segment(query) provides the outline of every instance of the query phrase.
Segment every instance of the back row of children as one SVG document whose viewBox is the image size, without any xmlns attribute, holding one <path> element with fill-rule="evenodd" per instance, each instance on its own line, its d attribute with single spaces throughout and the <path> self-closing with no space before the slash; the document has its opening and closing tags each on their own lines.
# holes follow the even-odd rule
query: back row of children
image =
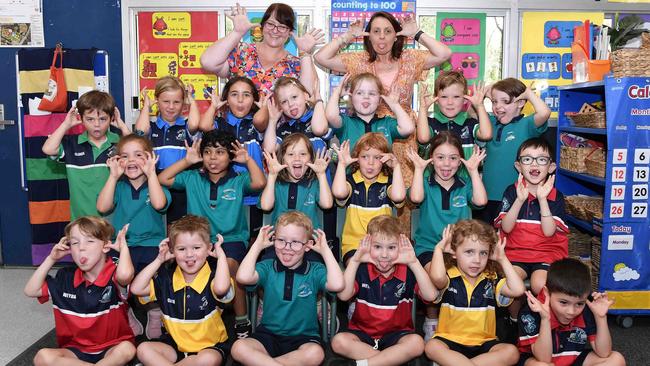
<svg viewBox="0 0 650 366">
<path fill-rule="evenodd" d="M 187 212 L 208 218 L 212 243 L 220 233 L 230 273 L 236 273 L 247 252 L 248 227 L 242 208 L 246 196 L 264 189 L 260 205 L 265 210 L 272 210 L 274 218 L 291 209 L 306 210 L 319 228 L 316 204 L 325 209 L 332 205 L 332 193 L 339 203 L 349 205 L 342 237 L 344 260 L 347 264 L 356 254 L 355 250 L 366 234 L 368 223 L 373 217 L 390 213 L 390 205 L 402 205 L 407 195 L 413 203 L 420 203 L 425 224 L 420 223 L 414 236 L 417 259 L 431 272 L 436 243 L 441 240 L 445 226 L 471 217 L 470 206 L 484 206 L 490 197 L 483 184 L 489 172 L 486 161 L 482 180 L 477 170 L 486 153 L 475 148 L 466 161 L 461 139 L 452 132 L 440 131 L 441 126 L 453 131 L 462 119 L 462 107 L 454 109 L 454 104 L 466 98 L 474 105 L 480 122 L 473 121 L 471 138 L 488 139 L 495 128 L 497 137 L 487 143 L 488 157 L 492 143 L 497 154 L 512 141 L 544 130 L 546 117 L 537 115 L 509 129 L 528 98 L 537 109 L 541 101 L 528 88 L 517 89 L 519 81 L 507 79 L 493 86 L 491 91 L 496 118 L 490 127 L 482 103 L 487 89 L 480 87 L 471 98 L 455 91 L 459 83 L 451 82 L 445 87 L 444 81 L 447 76 L 465 81 L 451 72 L 440 77 L 436 84 L 436 97 L 447 122 L 428 118 L 429 134 L 439 132 L 431 141 L 430 159 L 422 159 L 413 150 L 409 155 L 416 169 L 412 186 L 408 193 L 400 176 L 400 165 L 390 152 L 391 139 L 407 137 L 414 127 L 393 95 L 383 96 L 380 84 L 372 74 L 362 74 L 350 80 L 351 116 L 338 113 L 338 100 L 345 86 L 334 91 L 325 112 L 315 86 L 312 97 L 297 80 L 278 81 L 273 98 L 264 98 L 269 110 L 269 125 L 262 140 L 259 132 L 266 120 L 256 125 L 253 107 L 259 98 L 252 83 L 246 78 L 231 79 L 225 86 L 221 97 L 213 96 L 211 107 L 198 124 L 203 131 L 216 128 L 194 142 L 189 136 L 196 132 L 196 113 L 191 112 L 185 128 L 179 123 L 185 92 L 177 79 L 165 78 L 159 82 L 155 92 L 160 111 L 157 121 L 149 124 L 150 139 L 159 138 L 162 143 L 156 150 L 177 153 L 155 179 L 163 154 L 155 155 L 146 139 L 136 136 L 124 137 L 118 148 L 118 155 L 109 159 L 110 175 L 97 200 L 97 210 L 104 214 L 112 212 L 115 226 L 135 222 L 124 238 L 146 253 L 136 259 L 136 267 L 143 268 L 160 252 L 155 243 L 166 235 L 161 215 L 173 200 L 164 186 L 187 191 Z M 549 243 L 547 257 L 566 257 L 566 243 L 544 239 L 567 231 L 561 219 L 562 200 L 546 176 L 554 170 L 549 147 L 541 140 L 517 150 L 515 167 L 522 173 L 512 189 L 516 196 L 499 201 L 501 214 L 497 222 L 506 236 L 512 232 L 510 247 L 526 252 L 515 271 L 524 278 L 538 272 L 545 274 L 549 260 L 539 263 L 538 255 L 531 255 L 530 235 L 537 236 L 542 243 Z M 78 137 L 62 137 L 66 130 L 79 122 L 72 109 L 62 125 L 46 142 L 43 151 L 55 156 L 51 147 L 58 143 L 59 157 L 66 160 L 69 172 L 78 158 L 89 146 L 95 163 L 110 152 L 110 137 L 105 133 L 114 108 L 78 109 L 87 131 Z M 329 157 L 322 148 L 315 153 L 313 145 L 326 146 L 317 135 L 329 135 L 324 115 L 342 144 L 336 148 L 338 163 L 331 191 L 326 176 Z M 235 285 L 234 309 L 241 336 L 247 336 L 249 326 L 242 282 Z M 395 111 L 396 119 L 374 117 L 380 97 Z M 517 220 L 521 214 L 540 215 L 539 224 L 524 228 Z M 261 169 L 260 139 L 263 145 L 269 173 L 268 183 Z M 272 128 L 282 118 L 284 130 L 296 129 L 308 136 L 283 133 L 282 127 Z M 461 162 L 465 165 L 468 181 L 457 175 Z M 433 102 L 424 87 L 421 106 Z M 214 111 L 227 106 L 225 113 L 213 123 Z M 141 116 L 136 125 L 138 132 L 147 133 L 145 125 Z M 546 198 L 559 202 L 554 213 Z M 419 141 L 422 128 L 423 120 L 421 116 L 417 125 Z M 541 288 L 533 277 L 533 289 L 539 294 Z M 202 170 L 187 169 L 201 161 Z M 230 166 L 238 164 L 243 172 L 238 174 Z M 88 95 L 101 99 L 101 95 L 91 91 Z M 86 111 L 101 118 L 87 118 Z M 460 136 L 468 139 L 467 133 L 461 129 Z M 434 172 L 425 172 L 430 162 Z M 148 213 L 135 219 L 143 209 Z M 77 105 L 83 107 L 84 94 Z M 76 205 L 71 189 L 71 205 Z M 492 175 L 505 175 L 492 169 Z"/>
</svg>

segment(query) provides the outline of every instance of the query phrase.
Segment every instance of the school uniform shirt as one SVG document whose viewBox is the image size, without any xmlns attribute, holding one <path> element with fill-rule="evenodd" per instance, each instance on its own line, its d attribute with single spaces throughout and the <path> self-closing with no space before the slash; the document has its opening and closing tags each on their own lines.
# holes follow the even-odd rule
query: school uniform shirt
<svg viewBox="0 0 650 366">
<path fill-rule="evenodd" d="M 134 335 L 129 325 L 127 313 L 128 309 L 127 299 L 128 289 L 120 286 L 115 278 L 116 266 L 111 259 L 107 258 L 103 268 L 93 283 L 87 281 L 83 276 L 83 272 L 76 266 L 63 268 L 58 271 L 54 277 L 48 275 L 42 287 L 42 292 L 38 300 L 42 303 L 52 300 L 57 341 L 58 346 L 63 348 L 72 347 L 86 353 L 98 353 L 116 345 L 123 341 L 134 342 Z"/>
<path fill-rule="evenodd" d="M 157 302 L 163 315 L 163 322 L 166 330 L 171 336 L 181 352 L 196 352 L 219 343 L 227 342 L 228 336 L 221 315 L 220 304 L 231 302 L 234 297 L 234 284 L 231 278 L 231 286 L 229 292 L 220 298 L 213 292 L 211 284 L 215 276 L 217 264 L 214 258 L 209 257 L 191 282 L 187 283 L 179 266 L 175 263 L 171 265 L 163 265 L 150 282 L 150 291 L 149 300 Z"/>
<path fill-rule="evenodd" d="M 466 346 L 478 346 L 488 341 L 496 339 L 496 306 L 504 307 L 509 305 L 513 300 L 500 294 L 506 282 L 506 279 L 497 279 L 496 275 L 486 272 L 481 273 L 473 285 L 468 281 L 455 265 L 447 270 L 448 284 L 435 301 L 440 304 L 439 321 L 435 335 Z"/>
<path fill-rule="evenodd" d="M 297 268 L 293 269 L 286 268 L 278 259 L 266 259 L 256 264 L 255 269 L 259 276 L 257 284 L 252 286 L 248 286 L 251 290 L 259 286 L 264 289 L 263 304 L 263 317 L 260 325 L 266 328 L 272 333 L 283 336 L 319 336 L 319 325 L 317 317 L 317 310 L 318 292 L 326 290 L 327 270 L 323 264 L 304 260 Z"/>
<path fill-rule="evenodd" d="M 343 255 L 357 248 L 361 239 L 366 235 L 368 222 L 373 218 L 380 215 L 392 215 L 392 207 L 394 204 L 388 196 L 388 191 L 392 184 L 392 177 L 386 176 L 383 172 L 379 174 L 375 182 L 371 183 L 367 182 L 358 169 L 355 173 L 347 175 L 347 183 L 349 187 L 350 193 L 349 197 L 342 201 L 336 200 L 339 206 L 346 207 L 345 221 L 341 239 Z"/>
<path fill-rule="evenodd" d="M 552 237 L 546 237 L 542 231 L 539 201 L 531 193 L 518 213 L 515 226 L 509 234 L 500 230 L 501 237 L 507 237 L 506 255 L 511 262 L 537 263 L 550 263 L 568 256 L 568 237 L 569 229 L 564 221 L 565 209 L 564 196 L 554 187 L 547 197 L 547 201 L 556 226 L 556 231 Z M 500 212 L 495 220 L 494 225 L 497 229 L 501 228 L 502 221 L 517 197 L 516 188 L 518 182 L 506 188 L 501 204 Z"/>
<path fill-rule="evenodd" d="M 109 170 L 106 162 L 109 157 L 117 153 L 115 145 L 119 140 L 119 136 L 109 130 L 106 134 L 106 140 L 98 147 L 89 141 L 87 132 L 77 135 L 65 135 L 59 147 L 58 155 L 54 158 L 65 163 L 70 195 L 70 208 L 71 220 L 87 215 L 94 216 L 99 216 L 96 206 L 97 198 L 109 175 Z"/>
<path fill-rule="evenodd" d="M 275 204 L 271 213 L 271 224 L 274 225 L 279 216 L 288 211 L 293 210 L 299 211 L 307 215 L 311 220 L 315 229 L 322 228 L 321 219 L 321 211 L 318 205 L 320 197 L 320 185 L 318 179 L 303 179 L 297 182 L 276 181 L 274 189 L 275 199 Z"/>
<path fill-rule="evenodd" d="M 155 152 L 159 159 L 156 167 L 158 171 L 162 171 L 176 162 L 184 158 L 186 154 L 185 143 L 192 146 L 192 136 L 188 128 L 186 119 L 180 116 L 176 120 L 173 125 L 158 116 L 155 122 L 150 122 L 149 138 L 151 141 Z"/>
<path fill-rule="evenodd" d="M 391 332 L 402 331 L 414 331 L 412 312 L 415 294 L 419 291 L 415 275 L 403 264 L 397 264 L 392 274 L 387 278 L 378 272 L 375 265 L 368 263 L 363 263 L 358 268 L 355 279 L 354 290 L 356 301 L 355 309 L 349 324 L 349 329 L 362 331 L 374 339 L 378 339 Z"/>
<path fill-rule="evenodd" d="M 346 140 L 349 140 L 350 146 L 350 151 L 352 151 L 363 134 L 370 132 L 377 132 L 383 134 L 386 138 L 390 147 L 394 139 L 402 139 L 409 136 L 403 136 L 399 133 L 397 120 L 390 116 L 378 117 L 377 115 L 373 116 L 370 122 L 367 122 L 355 115 L 341 114 L 342 124 L 340 128 L 333 129 L 334 135 L 338 138 L 341 143 Z"/>
<path fill-rule="evenodd" d="M 168 203 L 160 211 L 154 209 L 151 205 L 148 185 L 146 180 L 138 189 L 133 187 L 130 181 L 124 177 L 118 181 L 115 189 L 113 202 L 114 208 L 113 210 L 112 223 L 117 232 L 127 223 L 131 224 L 126 234 L 126 240 L 130 246 L 153 246 L 157 247 L 162 240 L 166 237 L 166 227 L 163 219 L 163 215 L 171 203 L 171 195 L 169 191 L 166 187 L 161 187 Z"/>
<path fill-rule="evenodd" d="M 233 135 L 247 150 L 249 157 L 254 160 L 260 169 L 264 171 L 263 162 L 263 154 L 261 144 L 263 137 L 262 133 L 255 128 L 253 124 L 253 113 L 242 118 L 238 118 L 228 111 L 225 117 L 218 117 L 214 122 L 214 128 L 220 130 L 225 131 Z M 259 194 L 256 192 L 245 197 L 244 202 L 245 205 L 256 205 L 259 200 Z M 232 162 L 231 165 L 236 173 L 248 172 L 247 164 Z"/>
<path fill-rule="evenodd" d="M 597 330 L 595 320 L 593 314 L 586 305 L 583 312 L 566 325 L 562 325 L 557 319 L 553 311 L 550 312 L 550 316 L 552 347 L 552 363 L 557 366 L 571 366 L 576 359 L 587 347 L 589 343 L 595 341 Z M 519 335 L 518 346 L 521 353 L 527 353 L 532 354 L 532 344 L 536 343 L 538 339 L 541 322 L 541 318 L 539 314 L 532 311 L 526 303 L 519 313 L 518 320 Z M 544 293 L 540 293 L 537 298 L 542 302 L 545 298 Z"/>
<path fill-rule="evenodd" d="M 461 112 L 453 118 L 445 117 L 440 111 L 436 110 L 433 117 L 428 118 L 429 127 L 431 139 L 443 131 L 449 131 L 461 140 L 463 151 L 466 160 L 473 154 L 473 148 L 474 144 L 479 142 L 476 137 L 479 127 L 479 122 L 477 119 L 469 117 L 468 112 Z"/>
<path fill-rule="evenodd" d="M 471 183 L 467 183 L 457 175 L 454 179 L 453 184 L 448 191 L 440 185 L 435 179 L 435 173 L 431 173 L 428 177 L 424 179 L 424 199 L 420 204 L 420 222 L 413 237 L 415 242 L 414 250 L 417 256 L 425 252 L 434 250 L 436 244 L 440 241 L 444 228 L 449 224 L 453 224 L 463 219 L 471 219 L 471 203 L 473 192 Z"/>
<path fill-rule="evenodd" d="M 281 145 L 283 139 L 294 133 L 301 133 L 306 135 L 311 141 L 314 151 L 316 152 L 322 149 L 327 149 L 328 143 L 334 135 L 333 131 L 330 127 L 324 136 L 315 136 L 312 131 L 311 121 L 314 110 L 312 108 L 306 110 L 305 114 L 301 118 L 293 119 L 283 116 L 276 129 L 276 141 L 277 145 Z"/>
<path fill-rule="evenodd" d="M 209 220 L 211 228 L 211 238 L 212 242 L 216 241 L 216 234 L 222 234 L 225 243 L 232 242 L 241 242 L 248 243 L 249 236 L 248 223 L 245 216 L 243 200 L 246 194 L 254 193 L 250 187 L 250 175 L 246 172 L 238 174 L 230 168 L 227 173 L 214 184 L 202 170 L 186 170 L 177 175 L 171 188 L 186 191 L 188 213 L 205 217 Z"/>
<path fill-rule="evenodd" d="M 518 174 L 514 166 L 517 151 L 520 145 L 529 138 L 538 137 L 547 130 L 548 126 L 547 122 L 538 127 L 534 124 L 534 115 L 525 116 L 521 115 L 512 119 L 510 123 L 506 124 L 502 124 L 495 119 L 494 115 L 490 115 L 490 122 L 492 123 L 493 139 L 486 143 L 487 155 L 483 163 L 483 181 L 488 195 L 488 199 L 492 201 L 499 201 L 503 196 L 505 189 L 513 182 L 517 180 Z"/>
</svg>

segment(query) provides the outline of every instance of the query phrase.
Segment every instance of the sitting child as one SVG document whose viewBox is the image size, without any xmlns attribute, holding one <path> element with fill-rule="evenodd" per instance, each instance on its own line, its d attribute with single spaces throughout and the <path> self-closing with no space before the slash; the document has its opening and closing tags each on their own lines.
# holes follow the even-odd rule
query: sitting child
<svg viewBox="0 0 650 366">
<path fill-rule="evenodd" d="M 412 317 L 413 302 L 416 292 L 424 301 L 433 301 L 438 295 L 425 270 L 419 262 L 407 237 L 401 233 L 400 223 L 396 218 L 386 215 L 374 217 L 368 224 L 368 233 L 348 263 L 344 274 L 345 288 L 338 295 L 339 299 L 347 301 L 356 296 L 357 302 L 347 331 L 338 333 L 332 340 L 332 349 L 339 354 L 357 361 L 357 365 L 371 365 L 380 360 L 382 364 L 399 365 L 421 355 L 424 349 L 424 343 L 422 337 L 415 333 Z M 381 294 L 394 294 L 387 297 Z"/>
<path fill-rule="evenodd" d="M 612 350 L 612 342 L 607 320 L 607 312 L 614 300 L 609 300 L 606 293 L 590 293 L 591 283 L 589 268 L 577 259 L 566 258 L 550 264 L 545 288 L 536 298 L 530 291 L 527 292 L 528 306 L 524 306 L 519 314 L 519 348 L 522 353 L 518 364 L 522 366 L 605 365 L 611 366 L 626 365 L 622 354 Z"/>
<path fill-rule="evenodd" d="M 496 306 L 508 306 L 512 299 L 522 295 L 525 290 L 524 284 L 515 271 L 505 255 L 506 240 L 500 240 L 492 227 L 478 220 L 463 220 L 445 229 L 441 241 L 435 248 L 430 271 L 430 275 L 436 288 L 443 292 L 436 302 L 441 303 L 438 329 L 434 337 L 426 343 L 425 350 L 427 357 L 440 365 L 515 365 L 519 357 L 516 347 L 510 344 L 500 342 L 496 336 Z M 498 265 L 506 278 L 498 279 Z"/>
<path fill-rule="evenodd" d="M 234 296 L 234 286 L 231 281 L 226 256 L 221 246 L 223 239 L 219 234 L 214 245 L 210 242 L 210 225 L 207 219 L 192 215 L 187 215 L 175 221 L 170 227 L 169 236 L 161 242 L 157 258 L 140 272 L 133 282 L 131 290 L 135 296 L 148 296 L 148 301 L 156 301 L 161 308 L 166 332 L 159 342 L 142 342 L 137 349 L 138 359 L 145 365 L 163 365 L 173 363 L 199 365 L 219 365 L 225 362 L 228 351 L 226 344 L 228 337 L 218 304 L 230 302 Z M 169 259 L 174 259 L 173 263 L 165 265 Z M 215 257 L 216 261 L 209 259 Z"/>
<path fill-rule="evenodd" d="M 125 237 L 129 226 L 121 229 L 114 244 L 110 240 L 114 231 L 109 222 L 97 217 L 85 216 L 76 219 L 65 227 L 65 235 L 52 249 L 49 255 L 38 268 L 25 286 L 24 293 L 30 297 L 37 297 L 41 304 L 52 298 L 58 348 L 54 349 L 46 348 L 39 350 L 34 359 L 34 365 L 52 365 L 94 363 L 117 365 L 126 365 L 135 355 L 134 337 L 128 321 L 127 287 L 133 278 L 134 271 Z M 75 266 L 60 269 L 53 278 L 47 273 L 56 262 L 70 253 Z M 115 264 L 107 255 L 111 248 L 120 252 L 119 264 Z"/>
<path fill-rule="evenodd" d="M 232 354 L 234 360 L 245 365 L 293 364 L 300 365 L 321 365 L 324 355 L 317 317 L 317 297 L 319 291 L 340 292 L 344 287 L 343 275 L 327 243 L 323 230 L 317 230 L 314 240 L 312 223 L 306 215 L 297 211 L 290 211 L 280 216 L 276 222 L 274 233 L 271 226 L 264 226 L 241 264 L 236 277 L 239 283 L 255 287 L 259 285 L 264 288 L 263 303 L 263 317 L 261 323 L 249 338 L 237 340 L 233 345 Z M 274 245 L 277 259 L 266 259 L 256 264 L 257 259 L 264 249 Z M 314 250 L 323 258 L 324 264 L 304 260 L 305 251 Z"/>
</svg>

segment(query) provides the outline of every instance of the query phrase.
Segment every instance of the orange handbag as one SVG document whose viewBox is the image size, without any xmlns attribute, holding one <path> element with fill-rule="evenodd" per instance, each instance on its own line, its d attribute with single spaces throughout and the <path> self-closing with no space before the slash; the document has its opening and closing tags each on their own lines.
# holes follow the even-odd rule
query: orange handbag
<svg viewBox="0 0 650 366">
<path fill-rule="evenodd" d="M 67 108 L 67 90 L 65 82 L 63 64 L 63 51 L 62 47 L 58 45 L 55 50 L 51 67 L 50 68 L 50 76 L 48 82 L 48 89 L 44 94 L 38 108 L 40 110 L 54 112 L 66 112 Z M 56 67 L 57 56 L 60 60 L 59 67 Z"/>
</svg>

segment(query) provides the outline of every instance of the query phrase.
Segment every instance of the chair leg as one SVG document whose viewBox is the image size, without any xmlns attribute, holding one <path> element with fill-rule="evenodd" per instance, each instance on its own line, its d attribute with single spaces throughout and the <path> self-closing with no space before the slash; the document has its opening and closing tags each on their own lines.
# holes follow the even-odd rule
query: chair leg
<svg viewBox="0 0 650 366">
<path fill-rule="evenodd" d="M 251 322 L 252 331 L 254 332 L 256 328 L 257 324 L 257 314 L 258 300 L 258 296 L 256 291 L 250 291 L 246 293 L 249 294 L 247 295 L 248 301 L 249 318 Z"/>
</svg>

